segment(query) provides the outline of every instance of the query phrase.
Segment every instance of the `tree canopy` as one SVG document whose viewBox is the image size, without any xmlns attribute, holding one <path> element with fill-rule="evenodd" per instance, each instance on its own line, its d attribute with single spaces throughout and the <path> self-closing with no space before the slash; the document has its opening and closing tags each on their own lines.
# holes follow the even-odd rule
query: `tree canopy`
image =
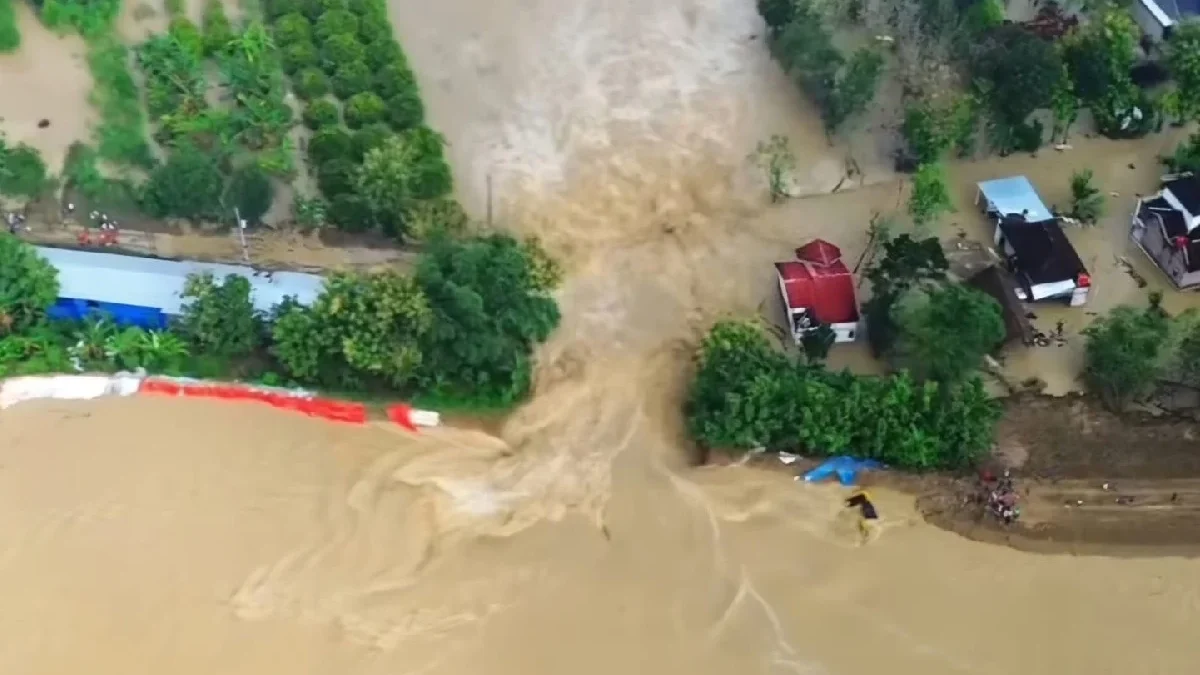
<svg viewBox="0 0 1200 675">
<path fill-rule="evenodd" d="M 218 282 L 211 273 L 189 275 L 182 296 L 184 302 L 179 322 L 180 333 L 205 352 L 227 357 L 245 356 L 259 347 L 263 332 L 262 318 L 253 306 L 249 281 L 240 275 L 229 275 Z"/>
<path fill-rule="evenodd" d="M 1049 107 L 1062 74 L 1062 62 L 1053 45 L 1016 24 L 1006 24 L 990 30 L 976 49 L 971 68 L 973 76 L 989 83 L 988 102 L 1007 125 L 1022 125 L 1034 110 Z"/>
<path fill-rule="evenodd" d="M 59 291 L 59 284 L 56 271 L 50 263 L 40 256 L 34 248 L 19 238 L 5 232 L 0 234 L 0 337 L 27 328 L 40 320 L 57 299 Z"/>
<path fill-rule="evenodd" d="M 460 396 L 471 393 L 500 402 L 512 402 L 525 394 L 530 384 L 532 371 L 531 349 L 546 339 L 560 319 L 556 304 L 547 292 L 545 275 L 536 273 L 539 268 L 528 247 L 507 236 L 496 235 L 470 240 L 442 239 L 433 243 L 419 265 L 416 278 L 432 306 L 433 326 L 421 339 L 424 360 L 421 380 L 425 389 Z"/>
<path fill-rule="evenodd" d="M 953 383 L 962 380 L 978 367 L 983 356 L 992 351 L 1003 342 L 1005 331 L 1000 305 L 990 296 L 962 284 L 948 283 L 929 289 L 910 292 L 892 308 L 897 329 L 897 339 L 892 348 L 892 355 L 895 362 L 919 378 Z"/>
<path fill-rule="evenodd" d="M 988 451 L 999 410 L 975 377 L 957 385 L 915 381 L 905 373 L 887 377 L 860 377 L 847 372 L 832 373 L 819 366 L 792 363 L 772 346 L 754 323 L 720 322 L 707 335 L 700 348 L 697 373 L 689 391 L 686 410 L 689 431 L 694 438 L 708 447 L 748 450 L 758 447 L 823 455 L 848 453 L 909 469 L 960 468 L 970 466 Z"/>
<path fill-rule="evenodd" d="M 1120 409 L 1130 402 L 1149 393 L 1162 371 L 1162 350 L 1170 329 L 1170 323 L 1166 314 L 1159 305 L 1162 296 L 1152 296 L 1150 306 L 1143 308 L 1117 307 L 1107 316 L 1099 318 L 1083 332 L 1086 338 L 1084 375 L 1089 387 L 1114 409 Z"/>
</svg>

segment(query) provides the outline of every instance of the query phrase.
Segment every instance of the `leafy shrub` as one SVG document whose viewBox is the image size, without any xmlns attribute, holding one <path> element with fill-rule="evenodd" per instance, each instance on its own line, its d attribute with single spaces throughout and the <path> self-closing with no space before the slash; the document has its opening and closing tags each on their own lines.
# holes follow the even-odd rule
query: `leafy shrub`
<svg viewBox="0 0 1200 675">
<path fill-rule="evenodd" d="M 40 16 L 43 23 L 53 29 L 74 28 L 83 36 L 89 38 L 96 38 L 107 34 L 111 31 L 113 24 L 121 9 L 121 0 L 45 0 L 41 4 Z"/>
<path fill-rule="evenodd" d="M 331 36 L 321 44 L 321 53 L 322 65 L 326 72 L 331 74 L 335 73 L 344 66 L 364 61 L 366 54 L 364 46 L 352 35 L 340 34 Z"/>
<path fill-rule="evenodd" d="M 918 385 L 905 373 L 887 377 L 868 377 L 829 372 L 819 366 L 793 364 L 772 348 L 755 324 L 723 321 L 715 326 L 701 345 L 698 371 L 689 391 L 686 409 L 689 433 L 705 446 L 747 450 L 762 446 L 775 450 L 789 450 L 821 455 L 851 454 L 903 468 L 920 470 L 969 467 L 986 454 L 1000 411 L 976 377 L 956 386 L 931 381 Z"/>
<path fill-rule="evenodd" d="M 296 13 L 307 16 L 310 7 L 318 6 L 313 0 L 267 0 L 264 4 L 263 10 L 266 17 L 270 20 L 274 20 L 282 16 L 289 14 Z"/>
<path fill-rule="evenodd" d="M 951 148 L 957 146 L 961 154 L 970 147 L 975 121 L 971 99 L 964 98 L 940 104 L 930 101 L 922 101 L 909 106 L 906 110 L 902 128 L 902 132 L 908 147 L 908 154 L 919 164 L 937 162 L 943 159 Z"/>
<path fill-rule="evenodd" d="M 95 133 L 98 151 L 103 158 L 116 164 L 123 164 L 148 168 L 155 163 L 146 138 L 146 122 L 139 89 L 129 69 L 128 49 L 112 36 L 92 40 L 88 48 L 87 59 L 94 83 L 91 99 L 99 113 L 99 122 Z"/>
<path fill-rule="evenodd" d="M 335 159 L 322 164 L 318 168 L 318 186 L 323 194 L 333 201 L 338 195 L 353 192 L 355 188 L 355 177 L 357 173 L 357 167 L 352 161 L 345 159 Z"/>
<path fill-rule="evenodd" d="M 302 70 L 318 65 L 320 60 L 316 47 L 311 42 L 297 42 L 283 48 L 280 56 L 283 68 L 289 74 L 294 74 Z"/>
<path fill-rule="evenodd" d="M 321 198 L 309 198 L 297 195 L 294 200 L 292 207 L 292 218 L 296 224 L 305 230 L 321 229 L 329 223 L 329 204 Z"/>
<path fill-rule="evenodd" d="M 299 98 L 307 101 L 321 97 L 330 92 L 330 86 L 328 78 L 323 71 L 316 68 L 308 68 L 297 73 L 292 82 L 293 90 Z"/>
<path fill-rule="evenodd" d="M 33 246 L 5 232 L 0 232 L 0 337 L 25 329 L 40 320 L 58 297 L 59 285 L 56 269 L 35 251 Z"/>
<path fill-rule="evenodd" d="M 329 126 L 334 126 L 340 124 L 340 112 L 337 104 L 327 99 L 320 99 L 310 103 L 304 110 L 303 117 L 305 125 L 314 131 Z"/>
<path fill-rule="evenodd" d="M 388 99 L 386 107 L 388 120 L 394 130 L 402 131 L 420 126 L 423 122 L 425 113 L 422 101 L 417 91 L 412 89 Z"/>
<path fill-rule="evenodd" d="M 1105 196 L 1093 183 L 1094 174 L 1091 169 L 1085 169 L 1072 174 L 1070 183 L 1072 198 L 1072 217 L 1089 224 L 1094 224 L 1105 212 Z"/>
<path fill-rule="evenodd" d="M 1109 315 L 1099 318 L 1083 331 L 1086 337 L 1084 378 L 1090 388 L 1110 407 L 1118 411 L 1129 403 L 1149 393 L 1162 372 L 1161 350 L 1166 341 L 1170 326 L 1166 315 L 1159 305 L 1161 294 L 1151 295 L 1150 306 L 1144 309 L 1122 306 L 1115 308 Z"/>
<path fill-rule="evenodd" d="M 320 40 L 324 41 L 335 35 L 356 35 L 359 30 L 359 19 L 349 11 L 340 9 L 333 9 L 326 12 L 320 16 L 315 25 L 315 34 Z"/>
<path fill-rule="evenodd" d="M 206 52 L 206 44 L 205 37 L 194 23 L 185 17 L 176 17 L 171 20 L 168 31 L 169 35 L 176 40 L 185 51 L 197 60 L 203 58 Z"/>
<path fill-rule="evenodd" d="M 913 186 L 908 203 L 908 211 L 915 224 L 921 226 L 937 220 L 943 214 L 953 210 L 946 179 L 944 167 L 940 163 L 920 164 L 913 180 Z"/>
<path fill-rule="evenodd" d="M 266 173 L 258 165 L 252 164 L 234 171 L 226 189 L 224 202 L 229 209 L 236 208 L 241 217 L 251 224 L 258 224 L 270 209 L 274 198 L 274 187 Z"/>
<path fill-rule="evenodd" d="M 407 64 L 401 61 L 394 61 L 387 64 L 375 74 L 372 89 L 386 100 L 409 91 L 416 92 L 418 88 L 415 76 Z"/>
<path fill-rule="evenodd" d="M 48 187 L 49 181 L 45 164 L 41 157 L 35 149 L 25 144 L 10 146 L 0 135 L 0 194 L 16 197 L 37 198 Z"/>
<path fill-rule="evenodd" d="M 348 232 L 365 232 L 374 228 L 375 223 L 370 206 L 362 196 L 351 192 L 344 192 L 333 197 L 330 203 L 328 212 L 329 220 L 335 224 L 338 229 Z"/>
<path fill-rule="evenodd" d="M 0 0 L 0 53 L 9 53 L 17 51 L 21 42 L 21 37 L 13 4 L 14 0 Z"/>
<path fill-rule="evenodd" d="M 358 34 L 361 41 L 372 49 L 379 45 L 389 43 L 394 40 L 390 21 L 386 18 L 385 10 L 382 17 L 374 16 L 369 13 L 365 15 L 359 14 L 360 21 L 358 27 Z"/>
<path fill-rule="evenodd" d="M 364 197 L 378 219 L 386 220 L 403 214 L 414 200 L 434 199 L 449 193 L 452 183 L 449 168 L 441 154 L 441 136 L 423 127 L 392 136 L 382 146 L 367 153 L 356 177 L 357 193 Z"/>
<path fill-rule="evenodd" d="M 217 158 L 207 154 L 187 143 L 173 150 L 166 162 L 152 172 L 143 189 L 143 205 L 147 212 L 158 217 L 170 216 L 194 219 L 214 217 L 218 215 L 215 210 L 221 202 L 224 186 L 224 179 Z"/>
<path fill-rule="evenodd" d="M 223 4 L 220 0 L 208 0 L 205 5 L 202 20 L 204 35 L 204 51 L 207 56 L 213 56 L 226 49 L 234 38 L 234 30 L 225 12 Z"/>
<path fill-rule="evenodd" d="M 440 134 L 425 126 L 421 126 L 404 132 L 400 135 L 415 148 L 415 163 L 411 188 L 413 196 L 418 199 L 433 199 L 450 193 L 453 185 L 451 170 L 444 157 L 443 150 L 446 141 Z"/>
<path fill-rule="evenodd" d="M 949 283 L 944 285 L 907 293 L 893 309 L 894 319 L 898 329 L 897 340 L 893 348 L 893 357 L 900 366 L 907 369 L 920 379 L 929 379 L 951 383 L 963 380 L 980 366 L 983 356 L 1000 346 L 1006 334 L 1000 304 L 989 295 L 963 284 Z"/>
<path fill-rule="evenodd" d="M 327 278 L 323 291 L 310 308 L 292 307 L 279 315 L 272 328 L 273 352 L 290 376 L 300 381 L 339 386 L 379 383 L 394 387 L 404 387 L 410 383 L 423 358 L 417 339 L 431 328 L 432 315 L 428 302 L 413 279 L 394 272 L 371 274 L 334 274 Z"/>
<path fill-rule="evenodd" d="M 354 157 L 353 143 L 351 135 L 344 128 L 326 128 L 315 133 L 309 142 L 307 152 L 310 163 L 314 166 L 319 167 L 332 161 L 341 159 L 350 160 Z"/>
<path fill-rule="evenodd" d="M 371 43 L 366 55 L 366 61 L 373 71 L 378 71 L 393 63 L 398 62 L 406 63 L 406 60 L 399 46 L 394 40 L 389 37 L 388 39 Z"/>
<path fill-rule="evenodd" d="M 294 12 L 282 16 L 275 20 L 272 26 L 272 34 L 277 46 L 284 49 L 289 46 L 304 43 L 311 43 L 313 39 L 313 28 L 311 22 L 301 14 Z"/>
<path fill-rule="evenodd" d="M 346 100 L 358 94 L 365 92 L 370 89 L 372 76 L 369 68 L 364 62 L 355 62 L 344 65 L 337 70 L 332 79 L 332 86 L 333 92 L 340 100 Z"/>
<path fill-rule="evenodd" d="M 385 102 L 377 95 L 370 92 L 365 92 L 354 95 L 346 102 L 345 117 L 347 126 L 354 129 L 383 120 L 388 111 Z"/>
<path fill-rule="evenodd" d="M 182 335 L 204 352 L 228 357 L 248 355 L 259 345 L 263 333 L 261 318 L 252 303 L 250 282 L 245 277 L 230 274 L 219 283 L 211 273 L 191 274 L 186 281 L 182 295 L 183 302 L 182 313 L 179 319 L 179 328 Z"/>
<path fill-rule="evenodd" d="M 358 162 L 370 151 L 381 147 L 394 135 L 391 129 L 386 124 L 374 123 L 363 127 L 353 134 L 353 153 Z"/>
</svg>

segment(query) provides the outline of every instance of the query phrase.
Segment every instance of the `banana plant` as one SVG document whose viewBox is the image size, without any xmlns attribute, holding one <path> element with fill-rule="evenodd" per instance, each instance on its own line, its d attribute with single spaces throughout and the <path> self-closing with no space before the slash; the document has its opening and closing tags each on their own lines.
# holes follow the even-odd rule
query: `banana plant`
<svg viewBox="0 0 1200 675">
<path fill-rule="evenodd" d="M 116 326 L 109 318 L 102 316 L 94 316 L 87 319 L 82 328 L 75 333 L 75 344 L 68 349 L 69 353 L 76 358 L 85 366 L 95 364 L 112 364 L 112 354 L 107 347 L 109 339 L 116 331 Z"/>
</svg>

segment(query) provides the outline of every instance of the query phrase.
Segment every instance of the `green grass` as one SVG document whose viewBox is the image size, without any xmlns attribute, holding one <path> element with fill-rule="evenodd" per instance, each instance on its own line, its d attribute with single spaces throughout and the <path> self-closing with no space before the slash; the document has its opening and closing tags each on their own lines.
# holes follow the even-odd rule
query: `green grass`
<svg viewBox="0 0 1200 675">
<path fill-rule="evenodd" d="M 90 38 L 88 61 L 94 80 L 91 102 L 99 112 L 100 120 L 96 132 L 99 157 L 112 163 L 146 168 L 152 167 L 155 162 L 146 138 L 146 121 L 142 107 L 141 94 L 130 72 L 128 50 L 112 34 Z"/>
<path fill-rule="evenodd" d="M 13 3 L 17 0 L 0 0 L 0 53 L 9 53 L 14 52 L 19 48 L 21 41 L 20 31 L 17 25 L 17 17 Z"/>
</svg>

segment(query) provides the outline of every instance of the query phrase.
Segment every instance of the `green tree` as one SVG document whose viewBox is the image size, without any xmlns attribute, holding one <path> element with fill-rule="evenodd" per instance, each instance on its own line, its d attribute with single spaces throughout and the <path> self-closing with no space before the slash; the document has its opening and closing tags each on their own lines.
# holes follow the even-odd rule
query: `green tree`
<svg viewBox="0 0 1200 675">
<path fill-rule="evenodd" d="M 962 284 L 948 283 L 930 289 L 910 292 L 893 307 L 897 336 L 892 355 L 897 364 L 911 371 L 920 379 L 930 379 L 942 382 L 959 382 L 976 369 L 984 356 L 1004 342 L 1005 330 L 1000 306 L 992 297 Z"/>
<path fill-rule="evenodd" d="M 41 195 L 50 185 L 45 163 L 35 149 L 25 144 L 20 144 L 13 146 L 8 145 L 4 137 L 0 134 L 0 195 L 33 199 Z"/>
<path fill-rule="evenodd" d="M 434 240 L 418 264 L 417 281 L 429 300 L 433 315 L 432 329 L 421 338 L 424 359 L 420 382 L 426 390 L 463 399 L 505 403 L 515 402 L 527 393 L 532 377 L 532 349 L 547 338 L 560 320 L 557 306 L 544 287 L 547 279 L 540 277 L 526 245 L 507 236 L 493 235 L 463 240 Z"/>
<path fill-rule="evenodd" d="M 41 319 L 57 299 L 59 291 L 57 272 L 51 264 L 37 253 L 33 246 L 5 232 L 0 234 L 0 337 L 26 329 Z"/>
<path fill-rule="evenodd" d="M 1072 173 L 1070 184 L 1072 197 L 1072 217 L 1088 224 L 1095 224 L 1105 211 L 1105 196 L 1093 183 L 1093 173 L 1090 168 Z"/>
<path fill-rule="evenodd" d="M 861 48 L 853 54 L 839 74 L 834 89 L 834 95 L 826 115 L 826 125 L 832 129 L 838 129 L 847 121 L 865 110 L 874 98 L 883 70 L 884 63 L 883 58 L 879 53 L 869 48 Z"/>
<path fill-rule="evenodd" d="M 760 141 L 752 158 L 761 168 L 765 173 L 768 183 L 771 201 L 776 203 L 788 197 L 788 182 L 795 167 L 795 157 L 789 146 L 789 139 L 785 136 L 776 134 L 771 136 L 770 140 L 765 142 Z"/>
<path fill-rule="evenodd" d="M 332 126 L 337 126 L 340 122 L 341 113 L 337 104 L 327 99 L 318 99 L 308 104 L 305 108 L 303 114 L 303 120 L 306 126 L 315 131 Z"/>
<path fill-rule="evenodd" d="M 413 88 L 401 92 L 387 99 L 387 119 L 392 128 L 398 131 L 403 131 L 417 127 L 423 123 L 425 114 L 424 106 L 417 90 Z"/>
<path fill-rule="evenodd" d="M 323 71 L 315 68 L 308 68 L 297 73 L 292 82 L 293 90 L 297 96 L 304 100 L 314 100 L 327 94 L 330 90 L 330 84 L 328 78 Z"/>
<path fill-rule="evenodd" d="M 913 289 L 925 287 L 942 282 L 946 279 L 949 265 L 939 241 L 933 237 L 915 241 L 909 234 L 903 234 L 894 238 L 886 239 L 881 246 L 881 253 L 866 274 L 871 283 L 871 297 L 864 306 L 869 340 L 873 351 L 878 357 L 889 353 L 895 341 L 898 329 L 894 323 L 892 308 L 899 298 Z"/>
<path fill-rule="evenodd" d="M 188 144 L 175 149 L 164 164 L 153 171 L 143 188 L 142 201 L 145 209 L 151 214 L 158 217 L 172 216 L 192 219 L 211 218 L 221 215 L 217 212 L 224 189 L 224 179 L 217 159 Z"/>
<path fill-rule="evenodd" d="M 354 35 L 340 34 L 334 35 L 323 41 L 321 48 L 321 53 L 324 66 L 327 73 L 336 73 L 338 69 L 348 64 L 364 62 L 366 54 L 364 46 L 358 41 Z"/>
<path fill-rule="evenodd" d="M 298 226 L 304 230 L 318 230 L 323 228 L 329 223 L 329 204 L 319 198 L 308 198 L 298 195 L 293 202 L 292 218 Z"/>
<path fill-rule="evenodd" d="M 1051 108 L 1054 119 L 1054 128 L 1051 134 L 1051 143 L 1059 139 L 1063 143 L 1067 142 L 1070 127 L 1077 120 L 1080 104 L 1079 99 L 1067 68 L 1064 64 L 1060 78 L 1051 100 Z"/>
<path fill-rule="evenodd" d="M 219 0 L 207 0 L 204 7 L 202 21 L 204 37 L 204 51 L 207 56 L 214 56 L 222 52 L 234 38 L 234 32 L 231 24 L 225 12 L 223 3 Z"/>
<path fill-rule="evenodd" d="M 303 41 L 299 41 L 282 47 L 281 56 L 282 66 L 286 72 L 293 75 L 305 69 L 316 66 L 319 62 L 319 57 L 317 49 L 311 42 Z"/>
<path fill-rule="evenodd" d="M 1178 99 L 1180 118 L 1193 119 L 1200 115 L 1200 24 L 1185 21 L 1176 26 L 1170 40 L 1166 41 L 1164 48 L 1164 59 L 1174 81 Z"/>
<path fill-rule="evenodd" d="M 939 163 L 921 164 L 913 178 L 913 186 L 907 206 L 908 212 L 916 225 L 923 226 L 935 221 L 943 214 L 954 211 L 946 183 L 944 167 Z"/>
<path fill-rule="evenodd" d="M 345 119 L 347 126 L 354 130 L 367 125 L 382 121 L 388 113 L 387 106 L 379 96 L 370 92 L 365 92 L 354 95 L 347 100 L 345 108 Z"/>
<path fill-rule="evenodd" d="M 939 102 L 924 100 L 907 106 L 901 131 L 908 146 L 909 153 L 919 164 L 934 163 L 943 160 L 950 150 L 957 146 L 960 152 L 969 151 L 975 123 L 975 118 L 972 99 L 962 98 Z"/>
<path fill-rule="evenodd" d="M 1121 410 L 1130 402 L 1150 393 L 1162 372 L 1162 347 L 1168 336 L 1170 326 L 1168 318 L 1159 305 L 1162 295 L 1152 295 L 1150 306 L 1142 309 L 1126 306 L 1117 307 L 1107 316 L 1099 318 L 1083 331 L 1086 337 L 1084 377 L 1089 387 L 1109 406 L 1115 410 Z"/>
<path fill-rule="evenodd" d="M 415 77 L 407 63 L 402 60 L 398 60 L 387 64 L 374 75 L 372 89 L 383 98 L 388 99 L 398 95 L 411 93 L 416 95 L 418 88 Z"/>
<path fill-rule="evenodd" d="M 289 374 L 298 380 L 340 386 L 385 385 L 396 388 L 409 386 L 423 360 L 419 340 L 429 330 L 432 317 L 428 301 L 412 278 L 391 271 L 371 274 L 337 273 L 328 278 L 321 294 L 310 309 L 292 305 L 283 311 L 273 324 L 274 353 Z"/>
<path fill-rule="evenodd" d="M 310 163 L 318 168 L 330 162 L 337 160 L 352 160 L 354 156 L 354 149 L 353 138 L 349 132 L 339 127 L 327 127 L 316 132 L 309 141 L 307 152 Z"/>
<path fill-rule="evenodd" d="M 261 223 L 263 217 L 271 208 L 274 197 L 274 187 L 266 173 L 258 165 L 252 164 L 235 171 L 230 178 L 223 201 L 228 209 L 236 208 L 241 217 L 248 222 L 254 224 Z"/>
<path fill-rule="evenodd" d="M 21 37 L 14 8 L 14 0 L 0 0 L 0 53 L 12 53 L 19 49 L 21 42 Z"/>
<path fill-rule="evenodd" d="M 773 348 L 762 330 L 755 323 L 726 321 L 717 323 L 704 338 L 699 350 L 696 375 L 689 389 L 685 410 L 689 430 L 692 436 L 709 447 L 749 449 L 765 445 L 780 435 L 781 418 L 779 409 L 778 380 L 788 366 L 782 354 Z"/>
<path fill-rule="evenodd" d="M 251 284 L 245 277 L 230 274 L 219 283 L 211 273 L 189 275 L 181 295 L 184 302 L 179 322 L 179 332 L 203 352 L 225 357 L 240 357 L 251 353 L 259 346 L 263 332 L 261 315 L 253 306 Z"/>
<path fill-rule="evenodd" d="M 362 61 L 355 61 L 342 64 L 334 73 L 331 80 L 331 87 L 334 94 L 341 100 L 347 100 L 358 94 L 368 91 L 371 87 L 372 73 L 368 65 Z"/>
<path fill-rule="evenodd" d="M 323 13 L 316 22 L 315 33 L 320 40 L 326 40 L 335 35 L 347 35 L 354 36 L 359 32 L 359 18 L 347 10 L 333 9 Z"/>
<path fill-rule="evenodd" d="M 390 137 L 383 146 L 367 152 L 356 178 L 356 190 L 366 201 L 374 213 L 384 215 L 402 214 L 413 200 L 436 198 L 449 192 L 450 184 L 449 169 L 440 153 L 440 138 L 431 132 L 415 129 Z"/>
<path fill-rule="evenodd" d="M 312 23 L 303 15 L 293 11 L 276 19 L 271 28 L 277 45 L 283 49 L 296 44 L 312 44 Z"/>
<path fill-rule="evenodd" d="M 777 37 L 781 31 L 795 20 L 797 14 L 795 0 L 758 0 L 757 4 L 758 12 L 763 18 L 768 27 L 771 37 Z"/>
<path fill-rule="evenodd" d="M 1052 43 L 1045 41 L 1016 24 L 1000 26 L 989 32 L 975 52 L 971 65 L 972 75 L 990 84 L 986 89 L 986 100 L 1007 126 L 1022 125 L 1033 111 L 1049 107 L 1061 77 L 1062 62 Z"/>
<path fill-rule="evenodd" d="M 1080 99 L 1091 108 L 1100 131 L 1106 135 L 1117 137 L 1136 133 L 1141 125 L 1132 125 L 1132 110 L 1144 101 L 1132 79 L 1130 73 L 1137 59 L 1138 28 L 1126 11 L 1116 6 L 1109 6 L 1102 11 L 1093 20 L 1069 34 L 1063 42 L 1064 58 Z M 1143 116 L 1151 111 L 1145 109 Z"/>
</svg>

